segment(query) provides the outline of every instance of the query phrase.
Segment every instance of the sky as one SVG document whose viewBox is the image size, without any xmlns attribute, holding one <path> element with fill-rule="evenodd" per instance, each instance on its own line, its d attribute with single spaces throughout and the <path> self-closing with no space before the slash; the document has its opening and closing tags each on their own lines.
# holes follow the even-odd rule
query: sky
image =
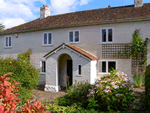
<svg viewBox="0 0 150 113">
<path fill-rule="evenodd" d="M 109 4 L 112 7 L 129 5 L 133 5 L 134 4 L 134 0 L 0 0 L 0 24 L 1 24 L 5 25 L 5 29 L 13 27 L 27 22 L 31 21 L 35 19 L 40 18 L 40 7 L 44 6 L 42 5 L 44 4 L 49 6 L 51 10 L 51 15 L 55 15 L 67 13 L 72 12 L 87 10 L 102 8 L 106 8 Z M 150 3 L 150 0 L 143 0 L 144 3 Z"/>
</svg>

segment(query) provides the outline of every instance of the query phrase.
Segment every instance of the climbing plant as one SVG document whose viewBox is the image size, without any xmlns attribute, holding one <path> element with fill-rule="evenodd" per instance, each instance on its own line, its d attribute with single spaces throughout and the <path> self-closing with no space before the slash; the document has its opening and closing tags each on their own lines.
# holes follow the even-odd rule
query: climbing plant
<svg viewBox="0 0 150 113">
<path fill-rule="evenodd" d="M 142 66 L 146 66 L 147 60 L 147 49 L 148 37 L 144 42 L 139 33 L 139 30 L 136 29 L 134 32 L 132 42 L 130 44 L 131 50 L 130 55 L 131 57 L 136 59 L 136 61 L 139 59 L 141 59 L 141 64 Z M 145 67 L 143 70 L 143 74 L 145 71 Z"/>
</svg>

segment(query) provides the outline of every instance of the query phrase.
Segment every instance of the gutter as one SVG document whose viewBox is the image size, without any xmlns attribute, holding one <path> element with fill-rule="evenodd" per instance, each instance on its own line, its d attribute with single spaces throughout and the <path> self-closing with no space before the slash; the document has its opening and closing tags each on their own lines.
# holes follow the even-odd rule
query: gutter
<svg viewBox="0 0 150 113">
<path fill-rule="evenodd" d="M 46 30 L 57 29 L 65 28 L 76 27 L 85 26 L 100 25 L 105 24 L 120 23 L 126 23 L 133 22 L 146 21 L 150 21 L 150 16 L 148 17 L 140 17 L 132 18 L 118 19 L 107 20 L 101 21 L 93 21 L 81 23 L 73 24 L 65 25 L 55 26 L 40 28 L 25 30 L 14 32 L 0 33 L 0 37 L 2 35 L 13 34 L 20 33 L 33 32 Z"/>
</svg>

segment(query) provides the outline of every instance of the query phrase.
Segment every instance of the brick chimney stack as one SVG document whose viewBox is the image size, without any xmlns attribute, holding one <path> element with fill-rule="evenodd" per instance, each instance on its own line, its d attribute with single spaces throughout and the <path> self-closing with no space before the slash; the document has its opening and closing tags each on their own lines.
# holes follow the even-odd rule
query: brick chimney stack
<svg viewBox="0 0 150 113">
<path fill-rule="evenodd" d="M 43 5 L 43 7 L 40 7 L 40 19 L 46 18 L 46 17 L 50 16 L 51 10 L 47 5 Z"/>
<path fill-rule="evenodd" d="M 134 7 L 142 7 L 143 5 L 143 0 L 134 0 Z"/>
</svg>

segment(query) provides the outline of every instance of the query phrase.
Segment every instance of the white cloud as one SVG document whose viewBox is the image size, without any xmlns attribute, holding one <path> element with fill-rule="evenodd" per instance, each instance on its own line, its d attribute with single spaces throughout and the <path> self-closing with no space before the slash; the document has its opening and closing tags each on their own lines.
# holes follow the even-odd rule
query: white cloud
<svg viewBox="0 0 150 113">
<path fill-rule="evenodd" d="M 25 20 L 21 18 L 12 18 L 8 19 L 5 19 L 0 21 L 1 22 L 5 25 L 5 29 L 10 28 L 13 26 L 15 26 L 25 23 Z"/>
<path fill-rule="evenodd" d="M 52 9 L 53 14 L 59 14 L 72 12 L 76 10 L 77 8 L 76 9 L 77 5 L 81 5 L 80 6 L 88 4 L 88 3 L 92 1 L 90 0 L 50 0 L 51 6 L 50 4 L 51 11 Z"/>
<path fill-rule="evenodd" d="M 92 1 L 90 0 L 81 0 L 80 3 L 80 5 L 85 5 L 89 3 L 90 2 Z"/>
<path fill-rule="evenodd" d="M 9 28 L 23 23 L 28 20 L 32 20 L 38 18 L 34 13 L 35 12 L 39 11 L 39 7 L 37 8 L 34 4 L 34 2 L 42 2 L 43 4 L 46 3 L 46 0 L 0 0 L 0 23 L 4 24 L 6 27 L 4 28 Z"/>
</svg>

